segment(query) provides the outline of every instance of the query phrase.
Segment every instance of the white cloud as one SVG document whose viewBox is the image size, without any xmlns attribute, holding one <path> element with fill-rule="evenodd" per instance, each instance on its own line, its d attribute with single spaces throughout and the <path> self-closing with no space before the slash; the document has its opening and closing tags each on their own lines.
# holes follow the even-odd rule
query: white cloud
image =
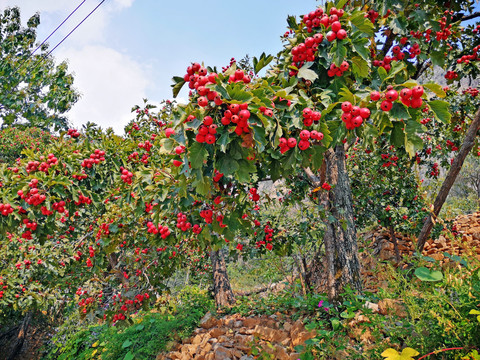
<svg viewBox="0 0 480 360">
<path fill-rule="evenodd" d="M 69 49 L 58 51 L 57 59 L 69 59 L 69 71 L 74 72 L 75 86 L 82 93 L 82 97 L 68 114 L 70 120 L 77 128 L 89 121 L 98 124 L 104 128 L 112 127 L 117 134 L 123 134 L 123 127 L 135 116 L 129 112 L 134 105 L 141 105 L 146 95 L 147 89 L 150 84 L 148 76 L 144 71 L 141 65 L 125 55 L 113 49 L 102 46 L 87 46 L 81 49 Z"/>
</svg>

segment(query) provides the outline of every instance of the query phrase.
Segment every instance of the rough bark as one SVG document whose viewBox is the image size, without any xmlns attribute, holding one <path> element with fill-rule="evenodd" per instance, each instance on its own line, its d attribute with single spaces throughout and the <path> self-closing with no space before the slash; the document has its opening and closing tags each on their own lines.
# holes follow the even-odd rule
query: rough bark
<svg viewBox="0 0 480 360">
<path fill-rule="evenodd" d="M 212 263 L 213 277 L 213 286 L 214 296 L 217 308 L 226 307 L 233 305 L 235 303 L 235 299 L 229 280 L 227 272 L 225 260 L 221 250 L 216 251 L 212 250 L 210 253 Z"/>
<path fill-rule="evenodd" d="M 327 292 L 330 301 L 337 301 L 344 287 L 348 285 L 356 291 L 361 292 L 362 288 L 360 273 L 360 266 L 353 210 L 351 189 L 345 164 L 345 151 L 343 145 L 339 145 L 334 149 L 330 149 L 325 153 L 326 167 L 326 181 L 334 187 L 320 199 L 321 203 L 327 212 L 326 225 L 326 232 L 324 238 L 325 251 L 326 255 Z M 319 181 L 310 170 L 306 169 L 307 175 L 318 183 Z"/>
<path fill-rule="evenodd" d="M 10 352 L 6 358 L 8 360 L 13 360 L 17 359 L 18 354 L 21 352 L 26 336 L 32 317 L 32 313 L 28 312 L 25 316 L 20 327 L 16 338 L 14 342 L 10 348 Z"/>
<path fill-rule="evenodd" d="M 417 249 L 419 253 L 421 253 L 427 239 L 430 234 L 434 224 L 434 218 L 436 218 L 440 212 L 445 201 L 463 165 L 465 158 L 474 146 L 477 133 L 480 128 L 480 108 L 476 114 L 468 130 L 463 143 L 457 155 L 454 160 L 448 173 L 434 202 L 433 212 L 427 217 L 417 241 Z"/>
<path fill-rule="evenodd" d="M 394 248 L 395 252 L 396 262 L 399 263 L 401 258 L 400 259 L 400 254 L 398 246 L 398 243 L 395 235 L 395 231 L 393 226 L 391 223 L 389 229 L 390 230 L 390 234 L 392 243 L 394 244 Z"/>
</svg>

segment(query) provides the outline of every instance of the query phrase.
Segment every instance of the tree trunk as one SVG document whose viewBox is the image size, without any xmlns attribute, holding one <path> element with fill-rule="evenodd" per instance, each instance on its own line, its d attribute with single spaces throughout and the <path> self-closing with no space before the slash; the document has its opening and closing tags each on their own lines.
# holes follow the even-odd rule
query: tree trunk
<svg viewBox="0 0 480 360">
<path fill-rule="evenodd" d="M 14 342 L 10 348 L 10 352 L 6 358 L 8 360 L 12 360 L 16 359 L 19 353 L 21 352 L 26 336 L 32 317 L 32 313 L 31 312 L 27 312 L 20 327 L 16 338 Z"/>
<path fill-rule="evenodd" d="M 217 308 L 226 307 L 234 304 L 235 300 L 233 292 L 231 288 L 227 272 L 225 260 L 222 252 L 219 250 L 215 251 L 213 249 L 210 253 L 212 263 L 213 277 L 213 284 L 214 296 Z"/>
<path fill-rule="evenodd" d="M 322 189 L 321 203 L 326 211 L 326 231 L 324 240 L 326 259 L 327 292 L 330 301 L 336 301 L 346 284 L 359 293 L 363 290 L 360 275 L 360 266 L 353 210 L 351 189 L 345 164 L 345 151 L 343 145 L 337 145 L 335 150 L 330 149 L 325 153 L 326 167 L 326 180 L 333 188 L 327 193 Z M 321 186 L 321 182 L 313 174 L 310 170 L 306 168 L 306 172 L 310 179 L 315 181 L 317 186 Z"/>
<path fill-rule="evenodd" d="M 389 227 L 390 232 L 391 240 L 394 246 L 396 261 L 398 264 L 400 261 L 400 254 L 398 246 L 398 243 L 395 235 L 395 231 L 392 223 Z"/>
<path fill-rule="evenodd" d="M 480 128 L 480 108 L 476 114 L 468 130 L 463 143 L 457 155 L 454 160 L 448 173 L 434 202 L 433 213 L 427 217 L 417 241 L 417 249 L 419 253 L 422 253 L 426 241 L 432 230 L 434 223 L 432 216 L 436 218 L 440 212 L 443 205 L 463 165 L 465 158 L 474 146 L 477 133 Z"/>
</svg>

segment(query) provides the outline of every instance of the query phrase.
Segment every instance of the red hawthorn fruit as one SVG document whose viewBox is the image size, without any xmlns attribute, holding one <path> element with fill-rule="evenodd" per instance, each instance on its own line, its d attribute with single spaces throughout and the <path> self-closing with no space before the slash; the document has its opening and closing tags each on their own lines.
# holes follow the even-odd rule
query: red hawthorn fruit
<svg viewBox="0 0 480 360">
<path fill-rule="evenodd" d="M 392 89 L 392 90 L 387 91 L 385 95 L 386 99 L 391 102 L 396 101 L 398 97 L 398 93 L 397 91 Z"/>
<path fill-rule="evenodd" d="M 183 163 L 182 161 L 178 160 L 173 160 L 173 165 L 177 167 L 181 166 Z"/>
<path fill-rule="evenodd" d="M 350 112 L 352 109 L 352 104 L 350 102 L 346 101 L 341 104 L 341 108 L 343 112 Z"/>
<path fill-rule="evenodd" d="M 204 125 L 207 126 L 211 126 L 209 125 L 213 124 L 213 120 L 211 116 L 205 116 L 203 122 Z"/>
<path fill-rule="evenodd" d="M 376 91 L 372 91 L 370 94 L 370 99 L 373 101 L 377 101 L 379 100 L 381 96 L 380 92 Z"/>
<path fill-rule="evenodd" d="M 367 119 L 370 115 L 371 113 L 369 109 L 367 108 L 361 108 L 360 111 L 360 115 L 363 119 Z"/>
<path fill-rule="evenodd" d="M 337 39 L 342 40 L 346 38 L 347 37 L 347 33 L 345 29 L 341 29 L 336 33 Z"/>
<path fill-rule="evenodd" d="M 206 97 L 202 96 L 198 98 L 198 105 L 202 107 L 204 107 L 208 106 L 208 99 Z"/>
<path fill-rule="evenodd" d="M 403 88 L 400 92 L 400 97 L 403 99 L 409 99 L 412 95 L 412 90 L 408 88 Z"/>
<path fill-rule="evenodd" d="M 393 103 L 387 100 L 384 100 L 381 104 L 381 109 L 384 111 L 390 111 L 393 105 Z"/>
<path fill-rule="evenodd" d="M 336 21 L 331 24 L 331 30 L 337 33 L 341 28 L 341 23 L 338 21 Z M 338 34 L 337 35 L 338 37 Z"/>
<path fill-rule="evenodd" d="M 412 97 L 415 98 L 419 98 L 423 95 L 424 91 L 424 88 L 421 86 L 414 86 L 416 87 L 412 88 Z"/>
<path fill-rule="evenodd" d="M 297 140 L 294 138 L 290 138 L 287 140 L 287 144 L 289 148 L 294 148 L 297 144 Z"/>
<path fill-rule="evenodd" d="M 335 32 L 331 31 L 329 31 L 326 35 L 326 39 L 330 42 L 334 41 L 336 38 L 337 37 Z"/>
<path fill-rule="evenodd" d="M 309 148 L 310 146 L 310 142 L 307 140 L 303 140 L 303 139 L 299 141 L 298 145 L 299 149 L 303 151 Z"/>
</svg>

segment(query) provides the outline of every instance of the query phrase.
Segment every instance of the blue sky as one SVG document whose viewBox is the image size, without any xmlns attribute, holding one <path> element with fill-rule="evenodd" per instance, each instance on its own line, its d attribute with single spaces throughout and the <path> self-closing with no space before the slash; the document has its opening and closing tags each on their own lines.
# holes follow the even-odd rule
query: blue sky
<svg viewBox="0 0 480 360">
<path fill-rule="evenodd" d="M 313 0 L 292 1 L 280 0 L 275 1 L 248 0 L 237 2 L 214 0 L 194 1 L 114 0 L 107 1 L 53 53 L 58 61 L 68 59 L 70 70 L 75 73 L 75 86 L 82 93 L 82 97 L 69 114 L 69 118 L 77 127 L 88 121 L 92 121 L 104 127 L 112 127 L 121 135 L 124 126 L 132 117 L 130 110 L 132 106 L 142 103 L 143 97 L 155 102 L 172 97 L 170 83 L 174 75 L 183 76 L 188 65 L 194 60 L 220 68 L 228 64 L 232 56 L 239 60 L 246 55 L 257 56 L 263 52 L 276 54 L 281 48 L 280 36 L 286 31 L 286 15 L 301 15 L 314 9 L 319 3 Z M 37 39 L 42 40 L 83 0 L 60 1 L 56 0 L 0 0 L 0 8 L 17 5 L 21 8 L 23 22 L 38 10 L 42 15 Z M 48 42 L 53 47 L 102 0 L 86 0 L 82 6 Z"/>
<path fill-rule="evenodd" d="M 113 127 L 118 134 L 122 134 L 124 125 L 133 117 L 130 111 L 134 105 L 141 104 L 144 97 L 155 103 L 172 97 L 170 83 L 174 75 L 183 76 L 186 68 L 193 60 L 220 68 L 228 64 L 232 56 L 239 60 L 246 55 L 257 56 L 263 52 L 275 54 L 283 47 L 279 37 L 286 31 L 286 15 L 302 15 L 312 10 L 324 1 L 306 0 L 278 0 L 274 1 L 256 0 L 245 0 L 241 2 L 214 0 L 192 1 L 126 0 L 106 0 L 100 8 L 75 31 L 53 54 L 58 61 L 68 60 L 70 71 L 75 73 L 75 86 L 83 96 L 69 113 L 70 121 L 77 127 L 90 120 L 104 127 Z M 40 42 L 84 0 L 0 0 L 0 9 L 15 5 L 21 8 L 23 21 L 37 11 L 41 12 L 41 24 L 37 34 Z M 52 48 L 102 0 L 86 0 L 82 6 L 49 41 Z M 186 97 L 185 91 L 180 96 Z"/>
</svg>

